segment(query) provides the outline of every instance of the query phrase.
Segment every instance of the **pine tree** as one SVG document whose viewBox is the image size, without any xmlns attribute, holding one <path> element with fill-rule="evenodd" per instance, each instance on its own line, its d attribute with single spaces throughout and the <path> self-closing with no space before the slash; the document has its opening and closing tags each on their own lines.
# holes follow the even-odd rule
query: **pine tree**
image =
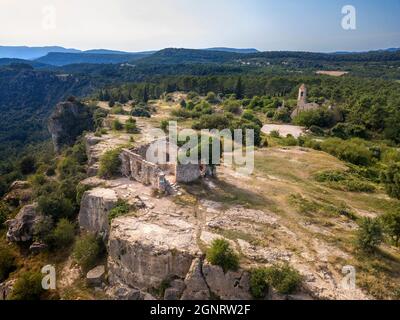
<svg viewBox="0 0 400 320">
<path fill-rule="evenodd" d="M 237 81 L 235 90 L 236 98 L 239 99 L 243 99 L 244 97 L 244 90 L 241 77 L 239 77 L 238 81 Z"/>
</svg>

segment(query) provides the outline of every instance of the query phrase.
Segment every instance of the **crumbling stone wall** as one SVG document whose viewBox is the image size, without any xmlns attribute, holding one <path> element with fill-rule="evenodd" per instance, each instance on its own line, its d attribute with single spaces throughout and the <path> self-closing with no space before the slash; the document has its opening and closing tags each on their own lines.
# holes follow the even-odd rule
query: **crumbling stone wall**
<svg viewBox="0 0 400 320">
<path fill-rule="evenodd" d="M 155 164 L 149 162 L 145 160 L 139 155 L 128 149 L 123 149 L 120 156 L 121 162 L 121 171 L 124 176 L 131 178 L 139 182 L 164 192 L 164 191 L 168 192 L 169 187 L 169 182 L 166 180 L 164 172 Z"/>
</svg>

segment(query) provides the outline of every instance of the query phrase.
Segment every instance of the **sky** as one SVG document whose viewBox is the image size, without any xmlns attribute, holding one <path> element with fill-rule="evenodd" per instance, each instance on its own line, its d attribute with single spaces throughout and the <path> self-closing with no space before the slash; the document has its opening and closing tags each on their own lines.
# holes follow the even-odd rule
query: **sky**
<svg viewBox="0 0 400 320">
<path fill-rule="evenodd" d="M 169 47 L 190 48 L 228 47 L 243 48 L 256 48 L 263 51 L 276 50 L 293 50 L 326 52 L 339 51 L 361 51 L 393 47 L 400 47 L 400 0 L 207 0 L 0 0 L 0 45 L 22 45 L 33 46 L 56 45 L 84 50 L 103 48 L 127 51 L 135 51 L 156 50 Z M 342 7 L 351 4 L 356 10 L 356 30 L 345 30 L 342 26 Z"/>
</svg>

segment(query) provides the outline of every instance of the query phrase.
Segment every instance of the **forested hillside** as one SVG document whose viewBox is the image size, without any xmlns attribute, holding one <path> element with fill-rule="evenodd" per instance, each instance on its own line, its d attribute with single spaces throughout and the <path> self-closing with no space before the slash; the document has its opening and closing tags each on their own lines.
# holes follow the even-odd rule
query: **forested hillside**
<svg viewBox="0 0 400 320">
<path fill-rule="evenodd" d="M 39 71 L 35 70 L 28 65 L 20 64 L 9 65 L 11 66 L 0 67 L 0 110 L 1 114 L 0 121 L 0 143 L 1 147 L 0 160 L 10 159 L 20 150 L 33 142 L 42 141 L 50 137 L 46 129 L 46 121 L 56 103 L 71 95 L 84 95 L 90 92 L 91 85 L 89 80 L 66 75 L 59 75 L 53 72 Z"/>
</svg>

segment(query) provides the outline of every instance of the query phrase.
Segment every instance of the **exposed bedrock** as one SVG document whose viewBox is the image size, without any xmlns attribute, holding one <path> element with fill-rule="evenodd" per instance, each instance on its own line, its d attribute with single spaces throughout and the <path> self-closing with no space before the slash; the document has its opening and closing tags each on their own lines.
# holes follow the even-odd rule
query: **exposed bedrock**
<svg viewBox="0 0 400 320">
<path fill-rule="evenodd" d="M 192 225 L 175 219 L 168 220 L 170 224 L 168 227 L 143 220 L 139 218 L 131 217 L 124 217 L 126 218 L 116 219 L 112 224 L 109 240 L 109 257 L 108 266 L 110 273 L 110 280 L 115 282 L 119 281 L 130 286 L 142 289 L 148 290 L 160 287 L 162 282 L 175 277 L 184 279 L 189 271 L 193 260 L 201 254 L 196 242 L 196 234 Z"/>
<path fill-rule="evenodd" d="M 204 256 L 197 243 L 198 239 L 198 229 L 191 223 L 172 217 L 163 217 L 154 221 L 145 216 L 139 218 L 131 216 L 113 220 L 109 238 L 109 252 L 108 265 L 110 286 L 117 286 L 121 284 L 143 291 L 152 292 L 159 290 L 162 286 L 165 291 L 161 297 L 167 300 L 206 300 L 212 297 L 219 297 L 223 299 L 251 299 L 249 291 L 249 274 L 242 270 L 224 273 L 221 267 L 211 265 L 204 261 Z"/>
<path fill-rule="evenodd" d="M 114 190 L 110 189 L 96 188 L 85 192 L 82 198 L 80 211 L 79 214 L 79 224 L 81 228 L 85 230 L 102 236 L 107 238 L 109 231 L 109 213 L 116 204 L 118 200 L 117 194 Z"/>
</svg>

